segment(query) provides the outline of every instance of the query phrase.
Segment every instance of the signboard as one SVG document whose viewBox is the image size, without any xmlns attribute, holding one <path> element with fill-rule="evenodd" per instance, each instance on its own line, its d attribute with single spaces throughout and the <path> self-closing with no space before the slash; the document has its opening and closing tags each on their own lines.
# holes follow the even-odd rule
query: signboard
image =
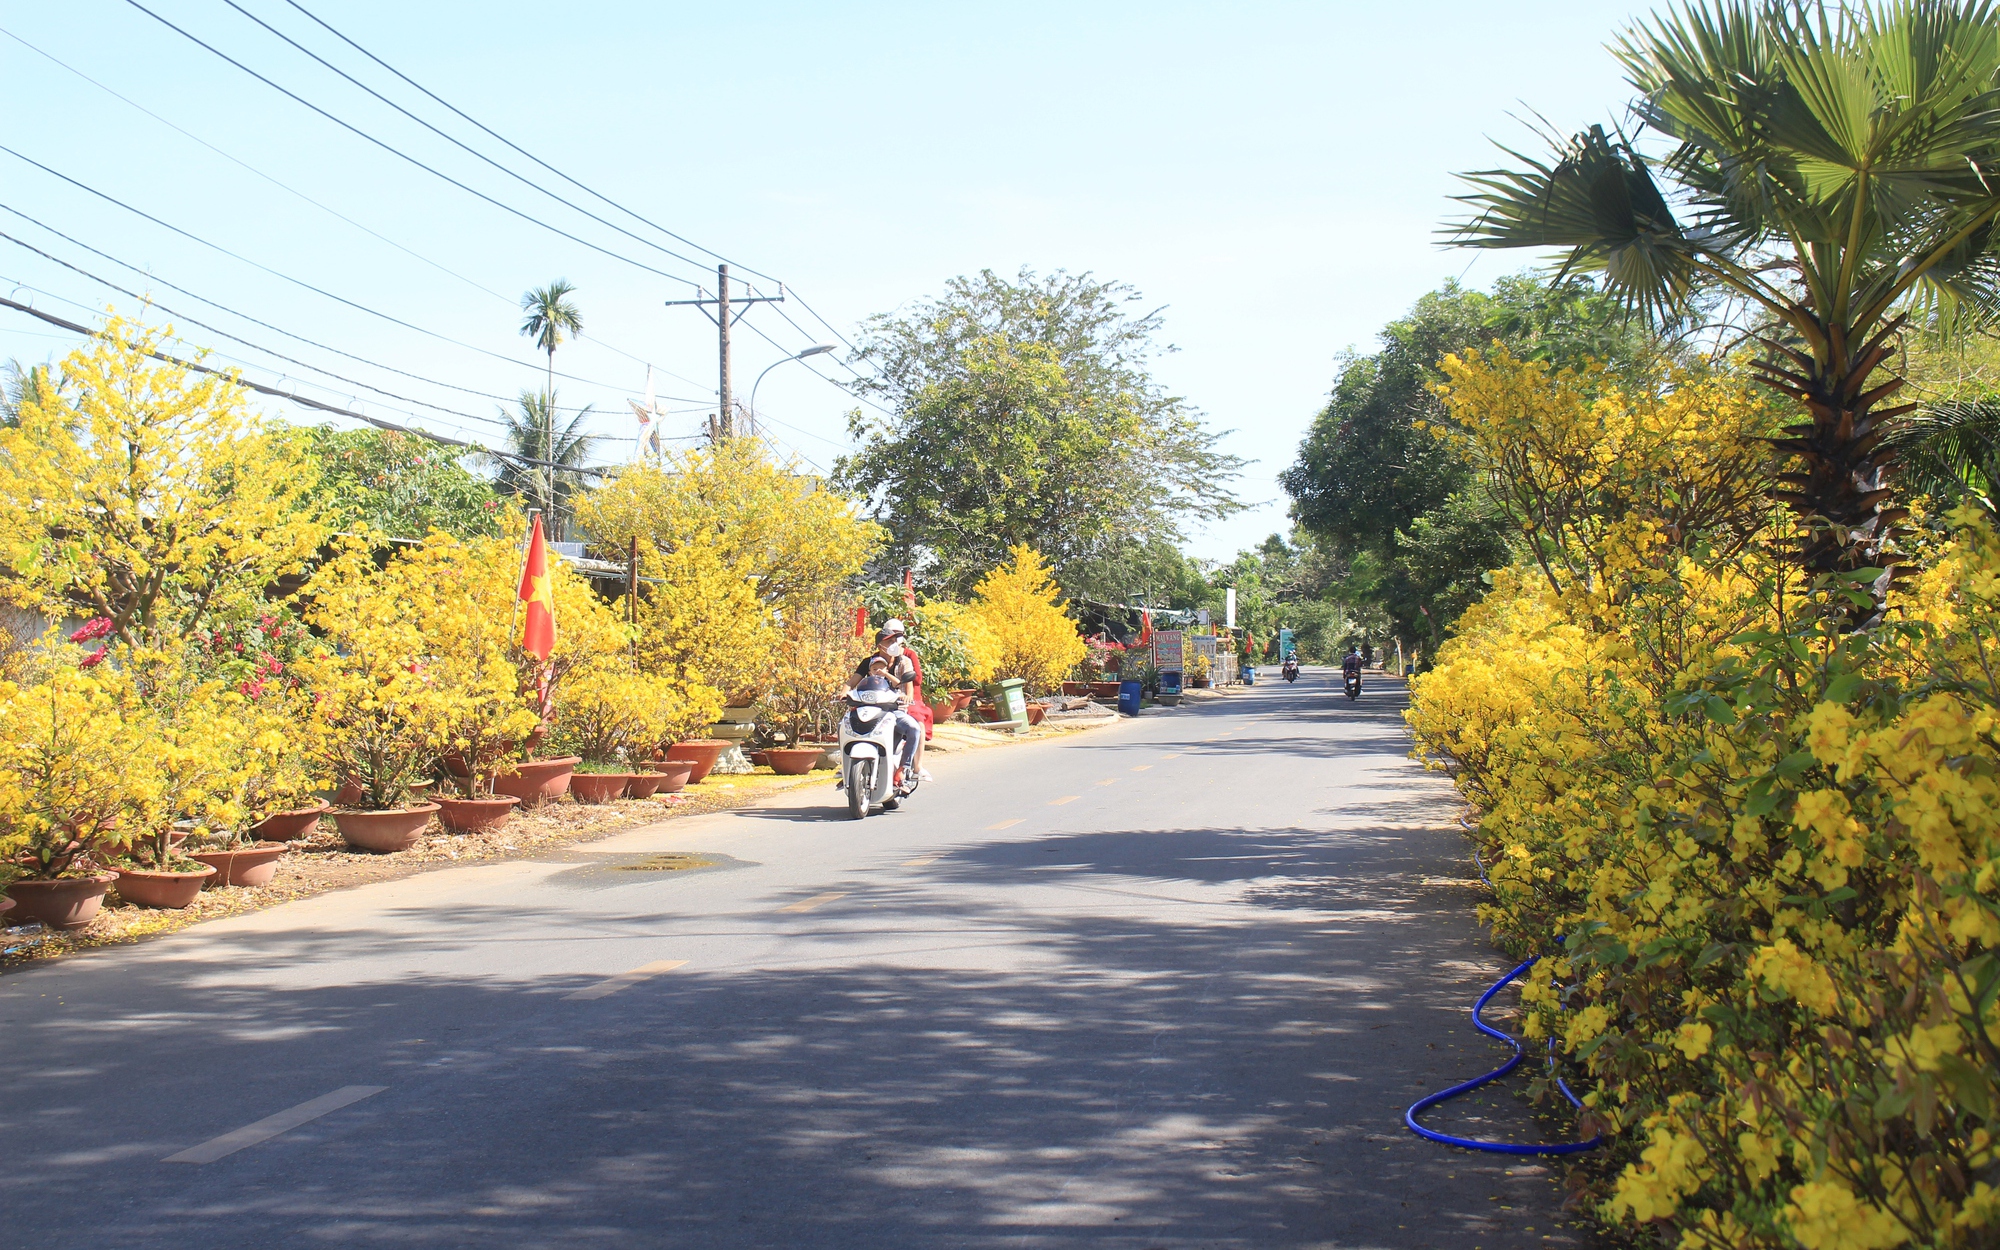
<svg viewBox="0 0 2000 1250">
<path fill-rule="evenodd" d="M 1193 649 L 1195 656 L 1205 656 L 1213 667 L 1217 654 L 1217 641 L 1214 635 L 1199 634 L 1192 637 Z"/>
<path fill-rule="evenodd" d="M 1155 631 L 1153 636 L 1154 662 L 1157 668 L 1164 671 L 1180 671 L 1184 668 L 1182 632 L 1177 630 Z"/>
<path fill-rule="evenodd" d="M 1296 651 L 1292 629 L 1280 629 L 1278 641 L 1279 658 L 1282 660 L 1290 657 Z"/>
</svg>

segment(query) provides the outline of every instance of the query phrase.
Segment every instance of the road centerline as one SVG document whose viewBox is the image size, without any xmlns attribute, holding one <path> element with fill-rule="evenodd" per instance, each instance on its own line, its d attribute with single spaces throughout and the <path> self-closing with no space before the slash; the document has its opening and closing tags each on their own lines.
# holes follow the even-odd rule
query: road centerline
<svg viewBox="0 0 2000 1250">
<path fill-rule="evenodd" d="M 810 911 L 820 906 L 848 896 L 848 891 L 824 893 L 778 908 L 780 913 L 801 913 Z"/>
<path fill-rule="evenodd" d="M 1063 805 L 1077 800 L 1082 796 L 1076 795 L 1067 795 L 1051 800 L 1048 805 Z"/>
<path fill-rule="evenodd" d="M 161 1162 L 203 1164 L 216 1161 L 248 1147 L 262 1143 L 318 1118 L 384 1091 L 386 1086 L 353 1085 L 343 1087 L 166 1157 Z"/>
<path fill-rule="evenodd" d="M 653 961 L 563 996 L 563 1001 L 588 1001 L 602 998 L 661 974 L 684 966 L 689 961 L 683 959 Z"/>
</svg>

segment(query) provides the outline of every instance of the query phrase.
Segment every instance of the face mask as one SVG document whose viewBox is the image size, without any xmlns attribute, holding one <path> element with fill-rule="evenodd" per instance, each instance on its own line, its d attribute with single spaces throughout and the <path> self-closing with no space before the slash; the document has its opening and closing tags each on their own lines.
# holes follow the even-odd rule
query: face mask
<svg viewBox="0 0 2000 1250">
<path fill-rule="evenodd" d="M 886 654 L 892 657 L 899 657 L 903 654 L 904 648 L 903 642 L 899 639 L 888 642 L 884 649 Z"/>
</svg>

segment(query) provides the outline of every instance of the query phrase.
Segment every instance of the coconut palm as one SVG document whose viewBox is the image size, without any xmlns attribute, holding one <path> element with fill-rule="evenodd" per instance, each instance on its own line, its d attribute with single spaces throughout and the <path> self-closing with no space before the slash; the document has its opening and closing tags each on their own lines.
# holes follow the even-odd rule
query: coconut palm
<svg viewBox="0 0 2000 1250">
<path fill-rule="evenodd" d="M 1886 366 L 1899 331 L 1910 319 L 1945 327 L 1987 320 L 2000 305 L 1995 221 L 2000 212 L 2000 26 L 1991 0 L 1860 0 L 1837 7 L 1786 0 L 1709 0 L 1633 26 L 1612 48 L 1638 95 L 1632 136 L 1591 127 L 1538 161 L 1510 152 L 1525 167 L 1467 174 L 1477 215 L 1451 228 L 1456 243 L 1477 248 L 1562 248 L 1562 269 L 1601 273 L 1606 288 L 1655 322 L 1689 322 L 1718 295 L 1744 301 L 1760 315 L 1769 357 L 1756 365 L 1766 383 L 1800 402 L 1804 414 L 1775 445 L 1796 458 L 1776 493 L 1804 519 L 1808 535 L 1796 556 L 1814 574 L 1893 564 L 1887 544 L 1904 510 L 1890 507 L 1885 473 L 1896 451 L 1883 426 L 1911 406 L 1883 406 L 1903 384 Z M 1874 582 L 1879 603 L 1887 574 Z"/>
<path fill-rule="evenodd" d="M 0 425 L 18 426 L 20 409 L 32 403 L 47 403 L 53 396 L 53 386 L 48 365 L 25 366 L 17 359 L 11 359 L 0 372 L 4 372 L 4 379 L 0 379 Z"/>
<path fill-rule="evenodd" d="M 595 439 L 582 432 L 593 410 L 586 405 L 565 425 L 559 425 L 560 417 L 553 392 L 522 391 L 515 411 L 502 411 L 507 423 L 507 452 L 500 456 L 496 490 L 521 497 L 529 507 L 541 509 L 550 540 L 561 540 L 580 477 L 574 470 L 583 466 Z"/>
<path fill-rule="evenodd" d="M 547 392 L 553 393 L 553 355 L 566 338 L 581 335 L 582 325 L 580 310 L 566 298 L 577 290 L 565 279 L 557 279 L 544 287 L 530 290 L 522 297 L 521 306 L 525 314 L 520 330 L 521 334 L 534 340 L 537 347 L 546 353 L 548 360 Z"/>
</svg>

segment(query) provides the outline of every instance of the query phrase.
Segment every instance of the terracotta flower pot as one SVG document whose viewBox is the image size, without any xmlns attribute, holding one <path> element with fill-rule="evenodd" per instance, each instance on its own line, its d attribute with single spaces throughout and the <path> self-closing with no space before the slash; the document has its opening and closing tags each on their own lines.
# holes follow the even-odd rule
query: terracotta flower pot
<svg viewBox="0 0 2000 1250">
<path fill-rule="evenodd" d="M 753 767 L 766 767 L 770 766 L 769 754 L 767 750 L 752 751 L 749 757 Z"/>
<path fill-rule="evenodd" d="M 727 741 L 715 739 L 698 739 L 675 743 L 665 752 L 669 761 L 686 761 L 693 765 L 688 784 L 700 783 L 714 767 L 722 754 L 731 744 Z"/>
<path fill-rule="evenodd" d="M 995 704 L 979 704 L 976 710 L 981 720 L 990 723 L 997 723 L 1001 719 L 999 709 Z"/>
<path fill-rule="evenodd" d="M 351 806 L 365 800 L 368 791 L 357 782 L 349 778 L 339 786 L 332 798 L 332 804 L 339 806 Z"/>
<path fill-rule="evenodd" d="M 399 810 L 334 812 L 334 819 L 343 839 L 357 849 L 386 853 L 407 850 L 419 840 L 432 815 L 439 811 L 439 805 L 433 802 Z"/>
<path fill-rule="evenodd" d="M 663 774 L 648 770 L 629 774 L 628 796 L 634 799 L 650 798 L 660 789 L 667 779 Z"/>
<path fill-rule="evenodd" d="M 260 840 L 279 843 L 309 838 L 316 833 L 320 816 L 329 810 L 331 805 L 323 799 L 310 807 L 275 813 L 251 826 L 250 832 Z"/>
<path fill-rule="evenodd" d="M 86 927 L 98 912 L 104 895 L 116 878 L 112 872 L 103 872 L 87 878 L 54 880 L 50 881 L 17 879 L 6 887 L 6 895 L 16 904 L 15 922 L 37 921 L 57 930 L 74 930 Z"/>
<path fill-rule="evenodd" d="M 767 752 L 770 765 L 777 774 L 788 776 L 808 775 L 813 770 L 823 752 L 819 747 L 796 747 L 792 748 L 774 748 Z"/>
<path fill-rule="evenodd" d="M 656 793 L 676 793 L 687 785 L 692 774 L 693 764 L 688 761 L 667 760 L 654 762 L 647 766 L 650 773 L 663 778 Z"/>
<path fill-rule="evenodd" d="M 217 868 L 205 864 L 201 870 L 193 872 L 169 872 L 115 868 L 118 892 L 125 901 L 143 907 L 170 909 L 183 909 L 195 902 L 207 881 L 217 875 Z"/>
<path fill-rule="evenodd" d="M 481 833 L 500 829 L 521 800 L 514 795 L 499 795 L 492 797 L 468 799 L 439 796 L 435 801 L 439 808 L 439 819 L 444 828 L 455 833 Z"/>
<path fill-rule="evenodd" d="M 1046 705 L 1037 703 L 1028 703 L 1026 708 L 1028 723 L 1031 726 L 1039 725 L 1043 720 L 1047 711 Z"/>
<path fill-rule="evenodd" d="M 228 850 L 192 852 L 189 857 L 217 869 L 217 876 L 211 884 L 220 886 L 261 887 L 269 884 L 274 877 L 278 861 L 288 849 L 285 844 L 273 842 L 262 846 Z"/>
<path fill-rule="evenodd" d="M 570 793 L 576 802 L 588 804 L 608 804 L 624 796 L 629 786 L 630 774 L 620 773 L 574 773 L 570 779 Z"/>
<path fill-rule="evenodd" d="M 560 797 L 570 789 L 570 781 L 575 765 L 580 762 L 580 756 L 508 764 L 497 772 L 493 783 L 496 793 L 512 795 L 521 799 L 523 808 L 533 808 Z M 511 767 L 513 772 L 503 770 Z"/>
<path fill-rule="evenodd" d="M 1115 701 L 1119 694 L 1119 683 L 1114 681 L 1088 683 L 1089 691 L 1092 698 L 1098 700 Z"/>
<path fill-rule="evenodd" d="M 1065 681 L 1061 683 L 1061 693 L 1067 697 L 1084 697 L 1090 693 L 1090 683 L 1078 681 Z"/>
<path fill-rule="evenodd" d="M 980 691 L 976 688 L 967 688 L 950 691 L 954 713 L 963 710 L 979 695 Z"/>
</svg>

